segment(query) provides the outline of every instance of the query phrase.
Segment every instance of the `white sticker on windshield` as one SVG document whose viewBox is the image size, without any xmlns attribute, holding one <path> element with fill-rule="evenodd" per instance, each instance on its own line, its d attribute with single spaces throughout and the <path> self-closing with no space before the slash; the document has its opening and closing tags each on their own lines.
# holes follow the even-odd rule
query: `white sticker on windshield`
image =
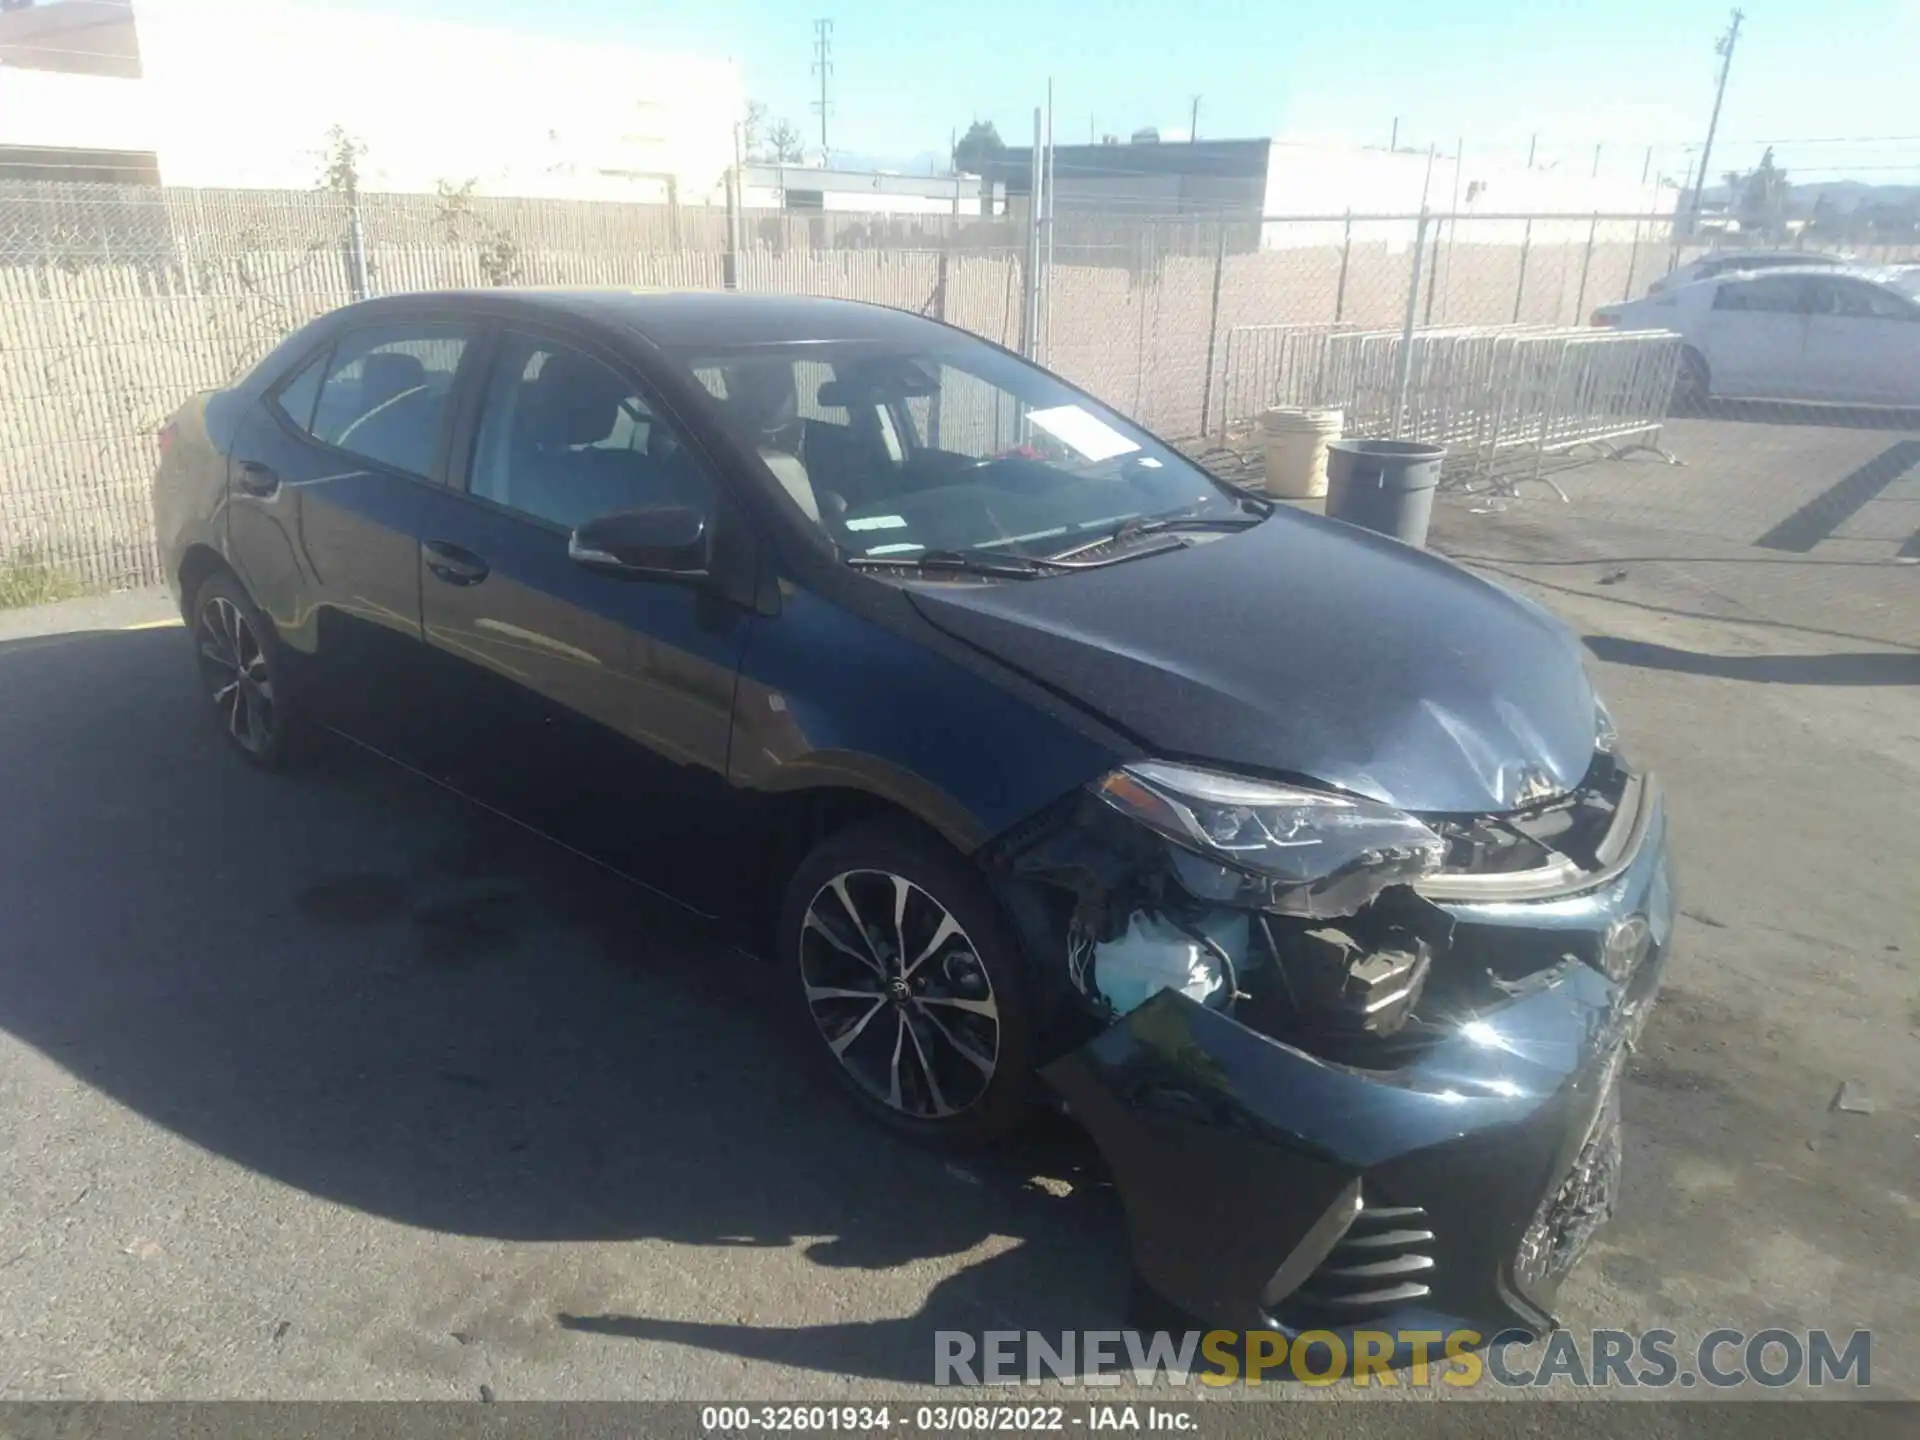
<svg viewBox="0 0 1920 1440">
<path fill-rule="evenodd" d="M 1029 411 L 1028 418 L 1033 424 L 1064 442 L 1087 459 L 1096 461 L 1138 451 L 1141 447 L 1095 416 L 1078 406 L 1068 405 L 1059 407 Z"/>
<path fill-rule="evenodd" d="M 904 517 L 893 515 L 884 515 L 849 519 L 845 521 L 845 528 L 850 531 L 866 531 L 889 530 L 907 528 L 908 522 Z"/>
</svg>

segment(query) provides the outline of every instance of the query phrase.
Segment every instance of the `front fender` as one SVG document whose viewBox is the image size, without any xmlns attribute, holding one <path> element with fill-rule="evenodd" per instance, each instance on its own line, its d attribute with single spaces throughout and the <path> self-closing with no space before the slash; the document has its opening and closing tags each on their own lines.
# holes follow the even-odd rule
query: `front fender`
<svg viewBox="0 0 1920 1440">
<path fill-rule="evenodd" d="M 786 593 L 778 615 L 755 617 L 746 643 L 735 697 L 728 777 L 736 786 L 771 793 L 836 784 L 880 795 L 935 828 L 966 854 L 985 842 L 1116 764 L 1118 751 L 1095 738 L 1060 705 L 1048 706 L 947 655 L 939 636 L 909 615 L 904 620 L 932 638 L 911 637 L 804 588 Z"/>
</svg>

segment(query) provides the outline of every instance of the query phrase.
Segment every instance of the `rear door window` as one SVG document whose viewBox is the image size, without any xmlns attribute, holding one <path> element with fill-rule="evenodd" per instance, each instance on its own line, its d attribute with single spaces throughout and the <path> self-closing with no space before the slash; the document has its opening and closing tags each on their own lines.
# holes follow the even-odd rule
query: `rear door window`
<svg viewBox="0 0 1920 1440">
<path fill-rule="evenodd" d="M 1796 275 L 1769 275 L 1746 281 L 1736 281 L 1721 285 L 1715 295 L 1713 308 L 1717 310 L 1774 313 L 1806 313 L 1806 279 Z"/>
<path fill-rule="evenodd" d="M 463 326 L 402 324 L 357 331 L 342 338 L 333 348 L 307 430 L 324 443 L 411 474 L 430 478 L 437 469 L 454 379 L 471 335 Z"/>
</svg>

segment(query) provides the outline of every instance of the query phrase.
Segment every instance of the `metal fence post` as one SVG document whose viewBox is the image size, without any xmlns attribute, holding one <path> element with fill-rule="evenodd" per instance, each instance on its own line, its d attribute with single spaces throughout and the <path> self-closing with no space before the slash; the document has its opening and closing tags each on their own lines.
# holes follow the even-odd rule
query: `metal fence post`
<svg viewBox="0 0 1920 1440">
<path fill-rule="evenodd" d="M 1439 225 L 1436 223 L 1428 267 L 1426 302 L 1424 316 L 1424 323 L 1430 326 L 1433 322 L 1434 305 L 1438 287 L 1439 267 L 1441 247 Z"/>
<path fill-rule="evenodd" d="M 730 291 L 738 289 L 738 259 L 744 202 L 743 174 L 739 158 L 740 128 L 737 123 L 734 128 L 735 162 L 728 172 L 726 190 L 727 213 L 726 218 L 725 248 L 723 254 L 723 288 Z"/>
<path fill-rule="evenodd" d="M 1334 323 L 1338 324 L 1342 321 L 1349 268 L 1352 234 L 1352 214 L 1350 210 L 1346 214 L 1344 224 L 1334 317 Z"/>
<path fill-rule="evenodd" d="M 1409 278 L 1409 288 L 1394 381 L 1393 436 L 1400 439 L 1404 431 L 1412 365 L 1412 340 L 1418 309 L 1421 267 L 1424 246 L 1429 219 L 1424 208 L 1417 221 Z"/>
<path fill-rule="evenodd" d="M 1042 111 L 1037 107 L 1034 112 L 1034 140 L 1031 155 L 1025 274 L 1023 290 L 1023 355 L 1031 361 L 1038 358 L 1039 337 L 1041 238 L 1040 220 L 1044 183 Z"/>
<path fill-rule="evenodd" d="M 1591 220 L 1584 255 L 1576 301 L 1575 313 L 1572 323 L 1577 325 L 1582 323 L 1581 317 L 1584 310 L 1584 301 L 1587 289 L 1591 262 L 1595 247 L 1597 232 L 1598 218 L 1596 213 Z"/>
<path fill-rule="evenodd" d="M 356 197 L 349 200 L 348 252 L 347 257 L 349 288 L 355 301 L 367 299 L 370 292 L 365 237 L 361 210 Z"/>
<path fill-rule="evenodd" d="M 1223 214 L 1217 221 L 1216 249 L 1212 283 L 1210 310 L 1206 350 L 1206 365 L 1203 383 L 1202 408 L 1197 434 L 1205 436 L 1211 411 L 1211 397 L 1213 392 L 1218 326 L 1221 302 L 1227 227 Z"/>
<path fill-rule="evenodd" d="M 1522 308 L 1527 267 L 1531 241 L 1532 219 L 1527 218 L 1519 260 L 1519 268 L 1512 317 L 1513 324 L 1519 323 Z"/>
<path fill-rule="evenodd" d="M 1622 297 L 1623 301 L 1632 299 L 1641 229 L 1641 222 L 1636 220 L 1630 249 L 1626 280 Z"/>
<path fill-rule="evenodd" d="M 950 253 L 952 238 L 950 234 L 938 252 L 936 278 L 931 307 L 933 318 L 942 322 L 946 318 L 948 306 L 947 302 L 950 277 Z M 925 438 L 927 444 L 934 449 L 941 449 L 942 433 L 942 392 L 944 387 L 936 383 L 928 404 L 928 432 Z"/>
</svg>

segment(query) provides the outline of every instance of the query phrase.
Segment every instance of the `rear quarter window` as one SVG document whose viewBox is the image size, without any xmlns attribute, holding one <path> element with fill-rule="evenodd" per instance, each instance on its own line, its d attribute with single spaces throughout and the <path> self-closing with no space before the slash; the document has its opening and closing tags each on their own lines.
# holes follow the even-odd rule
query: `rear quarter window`
<svg viewBox="0 0 1920 1440">
<path fill-rule="evenodd" d="M 274 394 L 272 402 L 290 422 L 303 431 L 310 430 L 317 400 L 332 347 L 328 346 L 312 357 L 288 380 L 282 382 Z"/>
</svg>

